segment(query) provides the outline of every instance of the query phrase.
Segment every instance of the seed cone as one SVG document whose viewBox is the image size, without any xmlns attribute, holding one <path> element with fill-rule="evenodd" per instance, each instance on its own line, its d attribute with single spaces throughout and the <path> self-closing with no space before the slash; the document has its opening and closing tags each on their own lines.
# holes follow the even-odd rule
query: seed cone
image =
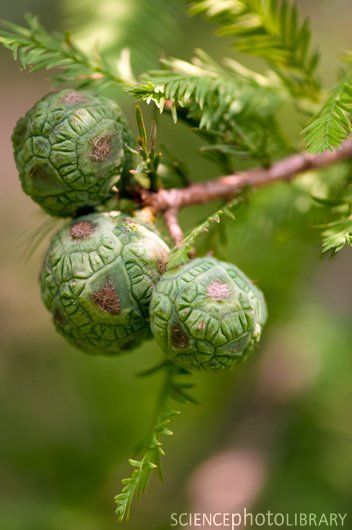
<svg viewBox="0 0 352 530">
<path fill-rule="evenodd" d="M 131 145 L 132 141 L 128 125 L 120 108 L 114 101 L 86 90 L 74 91 L 69 88 L 58 92 L 48 94 L 38 102 L 17 123 L 12 138 L 15 159 L 24 191 L 48 213 L 55 216 L 69 216 L 81 208 L 96 205 L 110 197 L 112 187 L 126 172 L 130 162 L 130 155 L 126 145 Z"/>
<path fill-rule="evenodd" d="M 252 352 L 259 341 L 267 315 L 263 294 L 253 284 L 235 265 L 206 257 L 192 260 L 187 264 L 165 273 L 160 280 L 153 292 L 150 308 L 151 326 L 154 337 L 163 350 L 178 364 L 190 368 L 216 370 L 226 369 L 243 360 Z"/>
<path fill-rule="evenodd" d="M 115 354 L 135 346 L 144 338 L 149 336 L 148 313 L 152 290 L 158 281 L 167 261 L 169 249 L 158 235 L 133 219 L 116 213 L 86 215 L 71 222 L 52 239 L 45 257 L 40 279 L 43 302 L 52 314 L 56 328 L 69 342 L 88 353 Z"/>
</svg>

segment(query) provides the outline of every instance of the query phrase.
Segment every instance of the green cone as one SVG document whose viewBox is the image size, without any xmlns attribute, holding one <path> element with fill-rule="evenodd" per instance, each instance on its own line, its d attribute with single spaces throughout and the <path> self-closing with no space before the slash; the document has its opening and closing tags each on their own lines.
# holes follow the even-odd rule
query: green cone
<svg viewBox="0 0 352 530">
<path fill-rule="evenodd" d="M 234 364 L 244 360 L 254 349 L 259 340 L 267 316 L 265 302 L 262 294 L 252 283 L 235 265 L 206 257 L 192 260 L 187 264 L 165 273 L 154 290 L 150 307 L 151 326 L 154 337 L 166 354 L 178 364 L 189 368 L 219 370 L 231 368 Z"/>
<path fill-rule="evenodd" d="M 15 159 L 24 191 L 48 213 L 55 216 L 68 216 L 87 206 L 95 206 L 110 197 L 112 186 L 124 175 L 128 168 L 130 156 L 125 144 L 131 145 L 132 141 L 128 125 L 119 107 L 114 101 L 85 90 L 77 91 L 66 89 L 45 96 L 17 123 L 12 137 Z"/>
<path fill-rule="evenodd" d="M 159 236 L 135 220 L 116 213 L 94 214 L 79 218 L 70 223 L 53 238 L 47 251 L 40 278 L 43 302 L 52 314 L 57 330 L 71 343 L 89 353 L 115 354 L 133 347 L 150 334 L 148 314 L 152 291 L 159 279 L 167 261 L 169 249 Z"/>
</svg>

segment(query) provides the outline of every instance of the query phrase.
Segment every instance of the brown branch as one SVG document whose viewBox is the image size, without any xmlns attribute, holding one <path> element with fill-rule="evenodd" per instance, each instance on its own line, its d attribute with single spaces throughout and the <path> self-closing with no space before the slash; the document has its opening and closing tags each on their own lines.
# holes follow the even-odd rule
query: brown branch
<svg viewBox="0 0 352 530">
<path fill-rule="evenodd" d="M 164 217 L 166 226 L 170 234 L 176 245 L 176 246 L 180 246 L 184 238 L 184 234 L 179 224 L 177 216 L 178 210 L 175 208 L 170 208 L 164 211 Z"/>
<path fill-rule="evenodd" d="M 352 157 L 352 140 L 347 140 L 336 151 L 327 151 L 320 154 L 314 154 L 303 153 L 290 156 L 273 164 L 270 168 L 257 168 L 222 177 L 206 182 L 193 184 L 185 188 L 179 189 L 160 190 L 156 193 L 146 192 L 142 199 L 144 204 L 152 207 L 157 211 L 166 211 L 171 209 L 174 215 L 178 209 L 186 206 L 203 203 L 214 200 L 221 199 L 229 200 L 235 197 L 244 187 L 258 187 L 265 186 L 278 181 L 288 181 L 300 174 L 309 170 L 321 169 Z M 173 218 L 169 211 L 168 217 Z"/>
</svg>

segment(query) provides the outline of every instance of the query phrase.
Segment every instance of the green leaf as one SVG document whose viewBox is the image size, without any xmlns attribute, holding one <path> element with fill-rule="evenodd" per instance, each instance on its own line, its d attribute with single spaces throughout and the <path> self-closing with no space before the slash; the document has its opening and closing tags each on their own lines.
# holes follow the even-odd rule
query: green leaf
<svg viewBox="0 0 352 530">
<path fill-rule="evenodd" d="M 68 83 L 84 86 L 94 83 L 116 83 L 122 86 L 129 85 L 131 81 L 123 77 L 117 66 L 113 67 L 97 54 L 90 56 L 81 50 L 72 40 L 69 34 L 51 33 L 47 32 L 39 22 L 37 18 L 31 15 L 26 16 L 27 28 L 4 21 L 0 22 L 0 43 L 12 51 L 14 58 L 20 61 L 22 68 L 34 71 L 41 69 L 57 69 L 61 72 L 54 76 L 55 84 Z"/>
<path fill-rule="evenodd" d="M 162 61 L 164 69 L 151 71 L 144 75 L 142 83 L 128 90 L 136 97 L 148 103 L 154 102 L 162 113 L 166 107 L 169 111 L 174 111 L 174 116 L 177 120 L 177 107 L 194 109 L 193 105 L 202 112 L 199 127 L 207 129 L 215 128 L 226 112 L 231 112 L 231 117 L 244 113 L 255 115 L 268 116 L 278 109 L 284 97 L 283 91 L 277 83 L 244 68 L 234 61 L 226 60 L 224 66 L 217 64 L 203 50 L 197 50 L 194 59 L 190 62 L 172 58 Z"/>
<path fill-rule="evenodd" d="M 163 443 L 160 437 L 167 436 L 173 436 L 173 432 L 169 427 L 170 423 L 180 412 L 174 409 L 168 409 L 168 400 L 173 399 L 183 403 L 196 403 L 195 398 L 190 394 L 188 390 L 193 387 L 193 383 L 187 383 L 179 379 L 179 376 L 188 376 L 191 374 L 186 369 L 179 367 L 168 361 L 164 361 L 155 367 L 144 372 L 143 375 L 152 375 L 162 369 L 165 371 L 165 379 L 160 392 L 154 417 L 155 418 L 147 434 L 138 445 L 133 458 L 128 460 L 130 464 L 134 469 L 130 476 L 127 478 L 122 479 L 122 490 L 115 496 L 116 510 L 116 514 L 119 521 L 129 518 L 130 512 L 134 501 L 139 501 L 147 486 L 151 474 L 153 470 L 158 470 L 160 478 L 163 479 L 160 457 L 164 456 Z"/>
<path fill-rule="evenodd" d="M 285 97 L 285 92 L 279 83 L 249 70 L 232 60 L 226 59 L 223 65 L 219 65 L 204 52 L 197 49 L 195 58 L 190 62 L 173 59 L 163 60 L 164 69 L 150 72 L 144 75 L 141 83 L 129 90 L 134 96 L 148 104 L 152 102 L 159 108 L 160 112 L 166 110 L 172 113 L 175 121 L 179 115 L 199 134 L 212 145 L 204 147 L 202 151 L 209 154 L 216 152 L 226 156 L 239 154 L 256 159 L 265 165 L 271 162 L 271 156 L 284 147 L 286 153 L 288 149 L 273 116 L 281 105 Z"/>
<path fill-rule="evenodd" d="M 352 73 L 345 73 L 340 82 L 330 93 L 326 101 L 319 112 L 313 118 L 303 131 L 307 148 L 311 153 L 318 153 L 327 150 L 333 150 L 340 146 L 343 141 L 347 138 L 351 131 L 350 114 L 352 110 Z"/>
<path fill-rule="evenodd" d="M 340 219 L 334 222 L 325 225 L 325 229 L 322 234 L 323 238 L 323 252 L 329 252 L 336 253 L 343 249 L 346 246 L 352 246 L 352 216 L 345 219 Z"/>
<path fill-rule="evenodd" d="M 285 0 L 196 0 L 192 2 L 190 10 L 192 14 L 201 14 L 218 25 L 220 35 L 233 37 L 233 46 L 239 51 L 265 59 L 293 94 L 299 96 L 316 98 L 320 84 L 316 74 L 316 70 L 319 59 L 318 52 L 311 52 L 311 34 L 309 24 L 307 20 L 302 23 L 298 23 L 298 15 L 296 7 Z"/>
<path fill-rule="evenodd" d="M 167 428 L 170 422 L 179 412 L 174 410 L 170 410 L 161 414 L 151 433 L 146 441 L 144 450 L 141 459 L 129 459 L 128 462 L 134 469 L 130 477 L 121 480 L 123 487 L 120 493 L 115 496 L 116 514 L 119 521 L 129 518 L 132 505 L 134 500 L 138 501 L 146 488 L 151 472 L 157 468 L 161 474 L 159 459 L 160 454 L 164 454 L 161 448 L 160 436 L 170 436 L 174 433 Z"/>
</svg>

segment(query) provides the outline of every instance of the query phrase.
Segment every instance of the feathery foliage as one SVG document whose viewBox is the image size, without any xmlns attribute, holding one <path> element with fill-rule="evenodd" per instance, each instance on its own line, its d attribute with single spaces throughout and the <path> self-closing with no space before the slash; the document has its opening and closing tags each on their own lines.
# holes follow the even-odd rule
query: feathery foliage
<svg viewBox="0 0 352 530">
<path fill-rule="evenodd" d="M 179 114 L 194 128 L 203 130 L 203 135 L 212 145 L 204 148 L 204 151 L 217 150 L 228 155 L 249 156 L 267 162 L 269 157 L 267 151 L 278 149 L 288 150 L 275 122 L 274 115 L 285 97 L 281 86 L 274 80 L 246 69 L 234 60 L 226 59 L 223 66 L 218 64 L 202 51 L 198 49 L 192 63 L 176 59 L 163 60 L 164 69 L 149 72 L 143 76 L 142 82 L 129 90 L 136 97 L 148 103 L 153 102 L 162 113 L 166 109 L 171 112 L 176 122 Z"/>
<path fill-rule="evenodd" d="M 308 21 L 299 24 L 297 8 L 285 0 L 194 0 L 191 6 L 191 14 L 202 14 L 219 25 L 218 34 L 235 38 L 233 44 L 236 50 L 260 57 L 266 60 L 292 93 L 298 96 L 310 97 L 314 98 L 319 90 L 319 81 L 316 75 L 316 69 L 320 54 L 311 51 L 311 34 Z"/>
<path fill-rule="evenodd" d="M 327 252 L 334 254 L 338 252 L 347 246 L 352 246 L 352 191 L 351 164 L 348 164 L 346 177 L 342 181 L 338 183 L 337 189 L 332 189 L 326 198 L 313 197 L 315 202 L 327 211 L 330 221 L 320 226 L 322 233 L 322 238 L 323 252 Z"/>
<path fill-rule="evenodd" d="M 193 249 L 194 244 L 197 238 L 202 234 L 207 232 L 211 224 L 216 223 L 220 223 L 220 217 L 222 213 L 222 210 L 220 210 L 210 216 L 202 223 L 191 230 L 190 234 L 185 237 L 182 241 L 179 246 L 175 246 L 171 251 L 169 259 L 167 268 L 168 270 L 183 264 L 190 260 L 189 254 Z"/>
<path fill-rule="evenodd" d="M 170 421 L 181 412 L 168 408 L 168 403 L 170 399 L 176 400 L 180 403 L 197 403 L 197 400 L 191 395 L 189 391 L 194 385 L 179 379 L 179 376 L 186 376 L 190 374 L 186 369 L 178 367 L 169 361 L 166 361 L 139 375 L 146 376 L 152 375 L 161 370 L 165 371 L 165 379 L 161 389 L 157 404 L 153 422 L 145 438 L 141 441 L 137 448 L 133 459 L 129 459 L 129 464 L 134 468 L 131 476 L 122 480 L 123 487 L 120 493 L 115 496 L 116 512 L 119 522 L 129 518 L 131 507 L 134 501 L 139 501 L 147 486 L 152 471 L 157 470 L 161 479 L 163 478 L 160 457 L 165 455 L 160 436 L 172 436 L 173 432 L 169 428 Z"/>
<path fill-rule="evenodd" d="M 189 255 L 193 250 L 194 245 L 198 237 L 207 233 L 213 224 L 220 224 L 222 215 L 226 215 L 233 220 L 235 219 L 233 212 L 233 210 L 243 202 L 245 198 L 244 194 L 243 194 L 220 209 L 208 217 L 200 224 L 193 228 L 187 236 L 183 240 L 179 246 L 175 246 L 172 250 L 169 257 L 167 268 L 169 270 L 185 263 L 190 259 Z"/>
<path fill-rule="evenodd" d="M 53 76 L 56 83 L 65 83 L 85 85 L 98 81 L 102 83 L 107 83 L 111 82 L 124 85 L 130 81 L 123 74 L 118 64 L 115 68 L 109 64 L 97 54 L 91 56 L 82 51 L 73 41 L 69 33 L 64 34 L 47 32 L 39 22 L 37 18 L 31 15 L 26 16 L 27 27 L 22 26 L 3 21 L 0 26 L 0 43 L 11 50 L 15 59 L 19 60 L 22 68 L 34 71 L 41 69 L 59 69 L 60 73 Z"/>
<path fill-rule="evenodd" d="M 151 472 L 158 469 L 161 474 L 160 457 L 165 454 L 162 448 L 162 443 L 159 438 L 162 436 L 172 436 L 173 432 L 168 427 L 171 420 L 174 416 L 178 414 L 178 411 L 172 410 L 165 413 L 160 416 L 149 437 L 148 442 L 141 458 L 142 459 L 129 459 L 129 463 L 134 469 L 131 476 L 122 480 L 123 487 L 120 493 L 115 496 L 116 509 L 115 511 L 119 521 L 129 518 L 131 507 L 134 500 L 138 502 L 146 488 Z"/>
<path fill-rule="evenodd" d="M 322 233 L 323 241 L 323 252 L 330 252 L 334 254 L 340 251 L 346 246 L 352 246 L 352 214 L 347 218 L 343 218 L 325 225 L 325 229 Z"/>
<path fill-rule="evenodd" d="M 321 109 L 312 119 L 303 131 L 307 148 L 312 153 L 322 152 L 326 150 L 332 150 L 340 146 L 350 133 L 352 129 L 350 121 L 350 116 L 352 109 L 352 78 L 351 74 L 345 74 L 340 82 L 331 92 L 327 100 Z"/>
<path fill-rule="evenodd" d="M 278 84 L 266 77 L 252 72 L 233 60 L 227 60 L 222 67 L 213 60 L 203 50 L 196 50 L 196 55 L 192 62 L 188 62 L 173 58 L 162 61 L 164 69 L 151 71 L 143 76 L 144 82 L 131 89 L 132 94 L 148 103 L 154 102 L 161 112 L 166 108 L 172 112 L 175 122 L 177 118 L 177 107 L 189 108 L 190 117 L 196 117 L 197 111 L 202 110 L 199 127 L 209 129 L 215 128 L 223 119 L 224 114 L 229 113 L 233 116 L 241 114 L 267 116 L 276 110 L 282 101 L 283 95 Z"/>
</svg>

